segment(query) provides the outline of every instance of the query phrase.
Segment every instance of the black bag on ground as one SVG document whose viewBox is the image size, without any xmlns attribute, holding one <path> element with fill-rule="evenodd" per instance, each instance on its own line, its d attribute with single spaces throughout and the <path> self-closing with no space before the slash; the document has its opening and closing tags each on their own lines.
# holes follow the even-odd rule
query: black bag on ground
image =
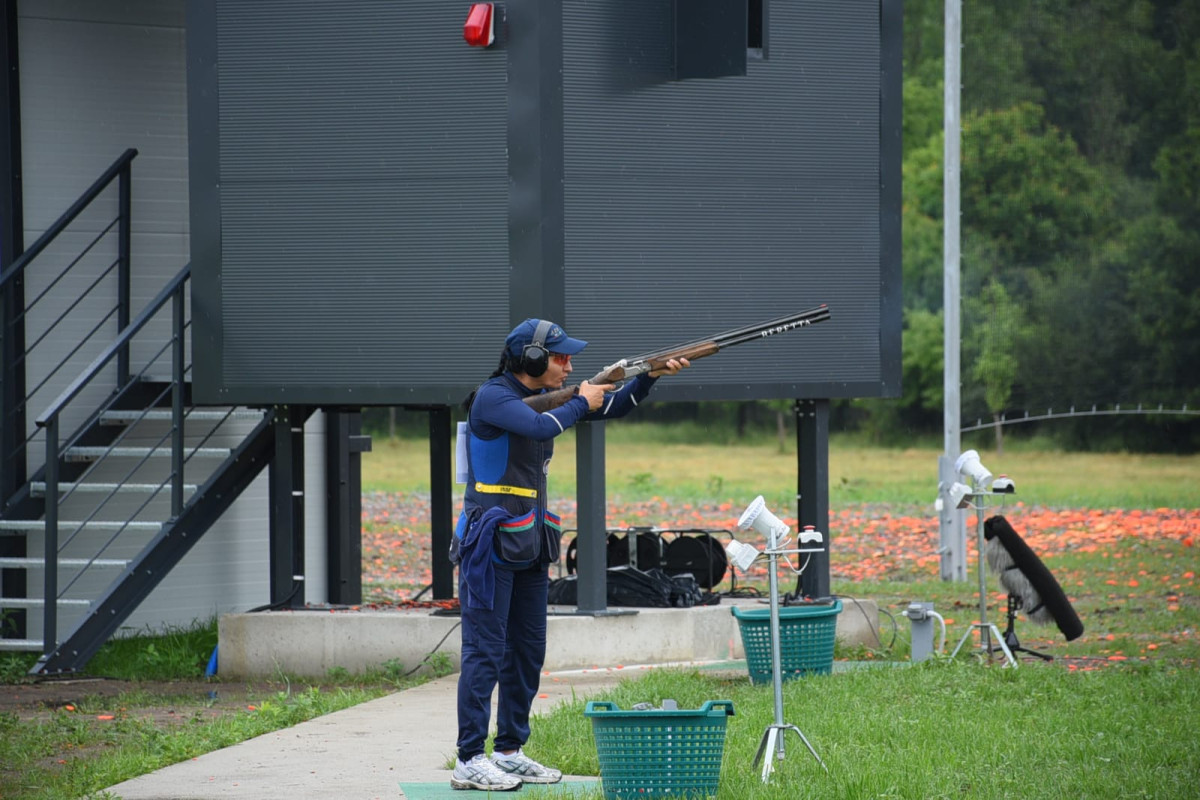
<svg viewBox="0 0 1200 800">
<path fill-rule="evenodd" d="M 683 607 L 714 603 L 714 596 L 706 596 L 701 590 L 694 577 L 690 575 L 669 576 L 659 568 L 643 571 L 626 565 L 606 569 L 606 605 L 621 607 L 656 607 L 660 608 Z M 548 603 L 558 605 L 578 605 L 577 576 L 572 575 L 549 582 Z"/>
</svg>

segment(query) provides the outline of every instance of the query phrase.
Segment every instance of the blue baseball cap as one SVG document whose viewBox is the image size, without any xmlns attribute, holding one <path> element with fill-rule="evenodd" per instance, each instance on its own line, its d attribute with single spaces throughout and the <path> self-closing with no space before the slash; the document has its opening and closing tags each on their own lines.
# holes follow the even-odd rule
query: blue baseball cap
<svg viewBox="0 0 1200 800">
<path fill-rule="evenodd" d="M 552 323 L 545 337 L 544 344 L 547 350 L 554 353 L 573 355 L 578 353 L 587 346 L 587 342 L 569 337 L 560 325 Z M 524 321 L 514 328 L 506 338 L 505 343 L 507 352 L 515 356 L 520 356 L 524 348 L 532 343 L 540 320 L 532 318 Z"/>
</svg>

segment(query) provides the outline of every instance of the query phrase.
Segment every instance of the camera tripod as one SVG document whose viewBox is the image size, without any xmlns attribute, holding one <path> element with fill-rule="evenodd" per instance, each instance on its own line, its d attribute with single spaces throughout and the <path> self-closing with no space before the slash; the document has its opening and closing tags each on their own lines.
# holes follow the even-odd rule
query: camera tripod
<svg viewBox="0 0 1200 800">
<path fill-rule="evenodd" d="M 1023 606 L 1020 596 L 1010 592 L 1008 596 L 1007 611 L 1007 626 L 1004 632 L 1002 641 L 1011 653 L 1024 652 L 1046 661 L 1053 661 L 1052 656 L 1022 646 L 1014 630 L 1014 623 L 1017 613 Z M 991 648 L 993 652 L 1002 649 L 998 646 Z"/>
</svg>

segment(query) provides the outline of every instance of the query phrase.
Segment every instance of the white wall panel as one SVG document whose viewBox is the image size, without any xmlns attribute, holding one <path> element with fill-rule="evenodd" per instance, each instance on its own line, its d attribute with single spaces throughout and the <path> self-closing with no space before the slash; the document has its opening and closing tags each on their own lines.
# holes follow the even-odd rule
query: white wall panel
<svg viewBox="0 0 1200 800">
<path fill-rule="evenodd" d="M 189 260 L 188 161 L 184 4 L 182 0 L 107 2 L 55 0 L 23 0 L 18 6 L 25 236 L 27 245 L 36 240 L 104 170 L 129 147 L 140 151 L 133 163 L 132 206 L 132 304 L 134 317 Z M 269 602 L 267 477 L 265 471 L 126 622 L 127 633 L 189 623 L 228 611 L 242 611 Z M 115 319 L 73 356 L 60 375 L 50 372 L 116 301 L 115 274 L 104 279 L 67 326 L 52 331 L 28 360 L 29 388 L 46 381 L 29 407 L 30 433 L 35 433 L 32 420 L 116 334 Z M 324 419 L 318 415 L 305 430 L 308 600 L 325 601 Z M 49 291 L 27 321 L 27 343 L 44 335 L 54 320 L 116 256 L 116 236 L 111 234 L 98 243 L 77 270 Z M 117 215 L 115 183 L 27 278 L 27 299 L 46 291 L 56 270 L 71 259 Z M 108 389 L 96 389 L 62 422 L 64 436 L 84 418 Z M 204 445 L 234 447 L 253 424 L 239 421 Z M 121 444 L 144 446 L 160 440 L 164 428 L 143 424 Z M 119 573 L 111 570 L 80 581 L 74 594 L 100 590 Z M 148 536 L 134 537 L 103 557 L 130 557 Z M 132 350 L 135 369 L 158 348 L 150 342 L 136 342 Z M 155 335 L 166 336 L 170 331 L 168 306 L 150 326 Z M 212 465 L 188 467 L 187 482 L 201 482 Z M 170 374 L 169 353 L 150 370 L 156 377 Z M 30 573 L 29 594 L 41 596 L 41 571 Z M 63 608 L 61 634 L 80 614 Z M 30 633 L 40 632 L 41 612 L 29 614 Z M 29 460 L 40 465 L 43 453 L 40 435 Z M 29 536 L 30 553 L 40 553 L 42 536 Z M 135 480 L 162 481 L 140 472 Z M 128 508 L 130 500 L 122 498 L 113 507 Z M 165 501 L 155 501 L 151 509 L 161 512 Z"/>
</svg>

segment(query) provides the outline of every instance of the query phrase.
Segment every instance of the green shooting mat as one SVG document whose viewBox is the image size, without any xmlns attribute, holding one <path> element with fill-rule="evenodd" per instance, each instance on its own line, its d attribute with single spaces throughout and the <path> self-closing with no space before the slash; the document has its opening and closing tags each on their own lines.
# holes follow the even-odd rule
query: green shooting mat
<svg viewBox="0 0 1200 800">
<path fill-rule="evenodd" d="M 527 799 L 544 797 L 566 800 L 570 798 L 598 798 L 603 797 L 600 781 L 597 777 L 592 779 L 564 781 L 556 784 L 527 784 L 519 790 L 510 792 L 488 792 L 456 790 L 451 787 L 448 781 L 433 783 L 413 783 L 401 782 L 399 786 L 406 800 L 470 800 L 474 798 L 494 797 L 499 798 Z"/>
</svg>

